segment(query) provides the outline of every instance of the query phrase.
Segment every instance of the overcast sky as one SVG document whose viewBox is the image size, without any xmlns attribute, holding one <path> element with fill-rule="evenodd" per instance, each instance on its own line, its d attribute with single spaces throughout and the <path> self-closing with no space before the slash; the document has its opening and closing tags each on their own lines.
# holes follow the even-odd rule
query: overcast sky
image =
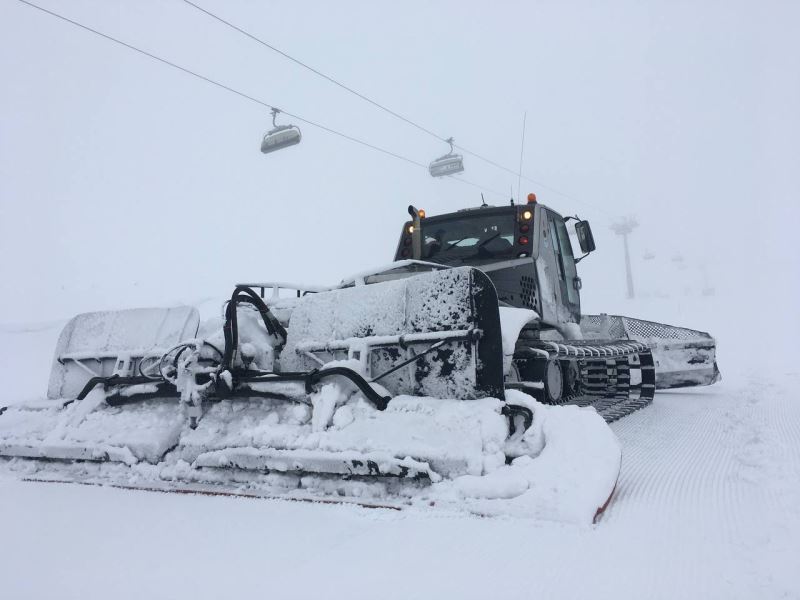
<svg viewBox="0 0 800 600">
<path fill-rule="evenodd" d="M 631 238 L 637 281 L 643 293 L 696 293 L 702 267 L 731 310 L 750 311 L 758 297 L 783 308 L 795 333 L 800 272 L 797 244 L 800 178 L 800 3 L 791 1 L 595 2 L 232 2 L 196 0 L 201 5 L 441 135 L 516 171 L 524 112 L 528 112 L 523 169 L 522 196 L 531 191 L 558 211 L 590 219 L 600 249 L 581 265 L 586 306 L 612 311 L 624 292 L 621 245 L 608 226 L 619 216 L 635 215 L 641 224 Z M 0 3 L 0 278 L 0 322 L 45 321 L 89 310 L 192 301 L 227 294 L 236 281 L 271 280 L 334 283 L 347 274 L 391 260 L 409 202 L 434 214 L 480 204 L 480 190 L 454 179 L 434 180 L 422 169 L 305 125 L 301 145 L 265 157 L 259 151 L 260 138 L 272 124 L 265 108 L 110 43 L 13 0 Z M 441 142 L 382 112 L 202 14 L 179 0 L 41 1 L 42 5 L 286 110 L 424 163 L 448 150 Z M 506 203 L 518 178 L 468 155 L 463 179 L 485 186 L 488 203 Z M 670 259 L 680 252 L 688 267 L 680 272 Z"/>
</svg>

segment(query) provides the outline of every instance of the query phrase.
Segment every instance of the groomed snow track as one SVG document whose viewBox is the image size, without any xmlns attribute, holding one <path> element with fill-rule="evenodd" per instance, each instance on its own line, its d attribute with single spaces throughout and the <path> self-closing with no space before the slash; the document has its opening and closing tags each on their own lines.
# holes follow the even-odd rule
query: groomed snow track
<svg viewBox="0 0 800 600">
<path fill-rule="evenodd" d="M 599 523 L 591 528 L 513 518 L 469 518 L 438 512 L 380 510 L 263 500 L 249 501 L 217 497 L 143 493 L 105 488 L 0 481 L 0 523 L 5 534 L 0 550 L 0 578 L 9 597 L 72 597 L 89 598 L 190 597 L 198 599 L 276 594 L 286 598 L 374 598 L 377 588 L 382 598 L 570 598 L 752 600 L 800 598 L 796 561 L 800 529 L 800 405 L 792 392 L 800 382 L 797 373 L 774 385 L 757 376 L 741 384 L 659 394 L 652 405 L 612 425 L 623 445 L 622 472 L 613 501 Z"/>
<path fill-rule="evenodd" d="M 611 425 L 623 445 L 622 470 L 613 502 L 603 517 L 600 533 L 613 553 L 628 554 L 622 532 L 639 530 L 642 542 L 649 540 L 648 567 L 627 565 L 637 571 L 638 586 L 655 591 L 654 596 L 680 598 L 800 598 L 800 585 L 794 564 L 800 551 L 800 408 L 791 386 L 770 384 L 755 376 L 732 394 L 709 389 L 693 392 L 660 392 L 651 406 Z"/>
<path fill-rule="evenodd" d="M 374 598 L 377 589 L 382 598 L 573 598 L 746 600 L 800 598 L 796 556 L 800 555 L 800 475 L 800 375 L 792 364 L 783 372 L 750 372 L 743 360 L 726 368 L 729 378 L 714 387 L 658 393 L 653 404 L 611 425 L 622 443 L 622 471 L 613 500 L 598 524 L 590 528 L 527 519 L 466 517 L 438 511 L 364 509 L 352 506 L 141 492 L 89 486 L 41 484 L 0 479 L 0 578 L 5 596 L 16 598 L 209 598 L 278 595 L 287 598 Z M 61 323 L 43 332 L 1 332 L 4 343 L 19 350 L 0 361 L 0 371 L 13 387 L 7 394 L 25 398 L 25 381 L 46 381 L 49 356 Z M 734 348 L 728 357 L 744 356 Z"/>
</svg>

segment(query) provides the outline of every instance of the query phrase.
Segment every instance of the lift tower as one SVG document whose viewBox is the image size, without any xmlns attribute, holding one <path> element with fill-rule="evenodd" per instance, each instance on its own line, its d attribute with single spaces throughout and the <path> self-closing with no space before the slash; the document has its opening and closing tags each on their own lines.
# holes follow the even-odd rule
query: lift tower
<svg viewBox="0 0 800 600">
<path fill-rule="evenodd" d="M 631 265 L 628 241 L 628 235 L 639 225 L 634 217 L 626 217 L 615 223 L 611 226 L 612 231 L 623 238 L 626 272 L 627 294 L 627 298 L 634 298 L 634 289 Z"/>
</svg>

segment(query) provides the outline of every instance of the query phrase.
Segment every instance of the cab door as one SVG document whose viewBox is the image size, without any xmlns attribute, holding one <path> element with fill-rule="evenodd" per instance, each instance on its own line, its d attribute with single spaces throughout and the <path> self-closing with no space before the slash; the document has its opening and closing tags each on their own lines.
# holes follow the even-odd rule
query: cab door
<svg viewBox="0 0 800 600">
<path fill-rule="evenodd" d="M 570 322 L 580 323 L 580 280 L 578 276 L 571 244 L 563 218 L 552 210 L 542 207 L 540 220 L 539 251 L 537 262 L 537 274 L 543 310 L 543 319 L 553 325 Z"/>
</svg>

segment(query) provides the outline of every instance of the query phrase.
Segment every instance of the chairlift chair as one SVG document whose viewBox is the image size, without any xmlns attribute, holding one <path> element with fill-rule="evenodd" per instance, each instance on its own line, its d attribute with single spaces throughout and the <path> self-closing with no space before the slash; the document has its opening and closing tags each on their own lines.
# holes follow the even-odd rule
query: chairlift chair
<svg viewBox="0 0 800 600">
<path fill-rule="evenodd" d="M 301 140 L 301 131 L 296 125 L 277 125 L 275 121 L 277 114 L 281 112 L 278 108 L 272 108 L 273 125 L 273 129 L 265 134 L 261 144 L 261 152 L 266 154 L 294 145 L 299 144 Z"/>
<path fill-rule="evenodd" d="M 429 171 L 432 177 L 442 177 L 456 174 L 464 171 L 463 156 L 459 154 L 454 153 L 454 148 L 453 146 L 454 140 L 451 136 L 447 141 L 450 145 L 450 152 L 432 161 L 429 166 Z"/>
</svg>

